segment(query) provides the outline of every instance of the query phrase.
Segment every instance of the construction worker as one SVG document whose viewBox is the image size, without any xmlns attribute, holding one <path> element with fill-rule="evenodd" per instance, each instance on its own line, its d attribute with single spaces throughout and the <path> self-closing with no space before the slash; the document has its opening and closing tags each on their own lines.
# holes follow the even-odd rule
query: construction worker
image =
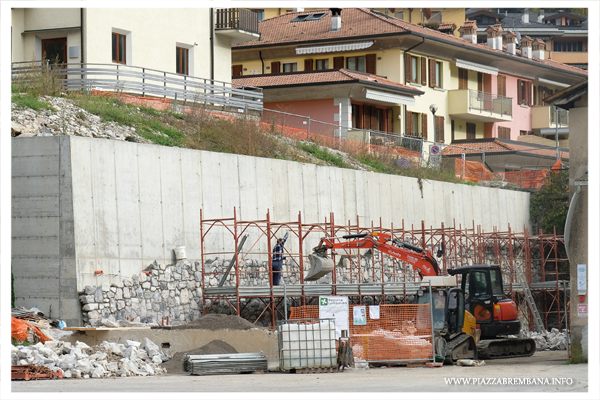
<svg viewBox="0 0 600 400">
<path fill-rule="evenodd" d="M 284 245 L 288 237 L 289 232 L 286 232 L 283 238 L 277 239 L 277 243 L 273 249 L 272 261 L 273 279 L 273 285 L 278 287 L 281 277 L 281 273 L 283 261 L 285 260 L 284 253 Z"/>
</svg>

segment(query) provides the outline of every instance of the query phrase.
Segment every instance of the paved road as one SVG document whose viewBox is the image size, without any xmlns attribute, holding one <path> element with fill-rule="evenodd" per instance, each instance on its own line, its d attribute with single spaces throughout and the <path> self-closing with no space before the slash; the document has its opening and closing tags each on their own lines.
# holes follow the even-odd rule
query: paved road
<svg viewBox="0 0 600 400">
<path fill-rule="evenodd" d="M 204 392 L 343 392 L 347 393 L 354 392 L 588 392 L 588 368 L 587 364 L 565 365 L 566 352 L 541 352 L 529 358 L 489 361 L 485 366 L 473 367 L 445 366 L 441 368 L 409 368 L 405 367 L 373 368 L 366 370 L 351 369 L 340 373 L 316 374 L 297 374 L 274 372 L 261 374 L 209 375 L 202 376 L 181 375 L 100 379 L 73 379 L 34 381 L 25 382 L 17 381 L 12 382 L 12 392 Z M 479 378 L 476 383 L 448 384 L 445 378 Z M 515 384 L 516 378 L 525 378 L 536 379 L 536 383 Z M 560 384 L 555 380 L 563 378 Z"/>
</svg>

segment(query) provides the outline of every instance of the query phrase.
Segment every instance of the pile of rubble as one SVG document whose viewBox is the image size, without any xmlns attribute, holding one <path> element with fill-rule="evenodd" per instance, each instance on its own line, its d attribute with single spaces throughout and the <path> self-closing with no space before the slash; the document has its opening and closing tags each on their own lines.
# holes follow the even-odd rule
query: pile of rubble
<svg viewBox="0 0 600 400">
<path fill-rule="evenodd" d="M 536 351 L 549 350 L 567 350 L 568 336 L 566 331 L 560 331 L 556 328 L 552 328 L 550 332 L 546 331 L 542 333 L 525 331 L 521 331 L 518 337 L 521 338 L 531 338 L 535 341 L 536 345 Z"/>
<path fill-rule="evenodd" d="M 170 358 L 167 354 L 163 353 L 157 345 L 145 337 L 143 348 L 140 342 L 126 340 L 126 345 L 103 341 L 100 345 L 91 347 L 84 343 L 78 341 L 74 345 L 68 342 L 56 341 L 49 341 L 44 344 L 40 342 L 30 346 L 11 346 L 11 365 L 23 365 L 32 364 L 44 366 L 55 372 L 59 370 L 63 370 L 63 378 L 96 378 L 136 376 L 148 376 L 164 374 L 167 370 L 159 366 Z"/>
<path fill-rule="evenodd" d="M 143 143 L 150 142 L 136 133 L 134 128 L 125 126 L 113 121 L 103 121 L 100 117 L 90 113 L 73 104 L 74 103 L 65 98 L 47 96 L 42 98 L 53 109 L 42 109 L 38 110 L 18 108 L 15 103 L 11 103 L 11 136 L 16 137 L 72 135 L 119 140 L 131 140 Z"/>
</svg>

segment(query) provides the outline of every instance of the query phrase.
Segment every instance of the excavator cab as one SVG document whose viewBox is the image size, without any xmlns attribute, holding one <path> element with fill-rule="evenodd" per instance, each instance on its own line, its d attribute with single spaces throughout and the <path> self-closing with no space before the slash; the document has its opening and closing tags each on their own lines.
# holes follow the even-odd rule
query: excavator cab
<svg viewBox="0 0 600 400">
<path fill-rule="evenodd" d="M 503 286 L 500 266 L 496 264 L 484 264 L 482 265 L 463 266 L 448 270 L 449 275 L 462 275 L 461 287 L 465 295 L 465 308 L 472 313 L 481 329 L 481 339 L 494 338 L 498 336 L 518 334 L 520 330 L 520 323 L 515 303 L 510 299 L 506 298 L 503 292 Z"/>
</svg>

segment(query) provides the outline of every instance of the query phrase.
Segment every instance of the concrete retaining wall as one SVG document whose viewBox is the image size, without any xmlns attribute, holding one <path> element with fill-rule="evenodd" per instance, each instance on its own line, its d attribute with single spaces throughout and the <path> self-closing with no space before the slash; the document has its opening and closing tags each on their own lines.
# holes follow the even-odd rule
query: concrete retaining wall
<svg viewBox="0 0 600 400">
<path fill-rule="evenodd" d="M 99 286 L 105 281 L 117 282 L 139 272 L 155 260 L 161 264 L 174 264 L 173 248 L 185 245 L 189 261 L 201 260 L 199 218 L 201 208 L 205 218 L 231 218 L 235 206 L 239 220 L 264 220 L 268 208 L 273 222 L 297 221 L 299 211 L 305 223 L 323 222 L 334 211 L 337 222 L 360 219 L 362 224 L 381 220 L 382 226 L 401 226 L 403 218 L 406 227 L 417 226 L 424 220 L 427 227 L 460 225 L 470 227 L 475 223 L 489 232 L 494 226 L 504 231 L 509 223 L 516 229 L 529 225 L 529 193 L 424 180 L 421 191 L 417 179 L 278 160 L 82 137 L 34 137 L 13 139 L 13 268 L 18 269 L 16 291 L 21 305 L 38 307 L 46 312 L 48 304 L 59 304 L 61 318 L 81 322 L 77 293 L 87 285 Z M 233 245 L 226 235 L 216 230 L 205 246 L 213 251 L 232 250 Z M 43 222 L 48 224 L 47 233 L 42 233 Z M 29 283 L 47 277 L 37 286 Z M 102 270 L 104 275 L 94 275 L 95 270 Z"/>
</svg>

